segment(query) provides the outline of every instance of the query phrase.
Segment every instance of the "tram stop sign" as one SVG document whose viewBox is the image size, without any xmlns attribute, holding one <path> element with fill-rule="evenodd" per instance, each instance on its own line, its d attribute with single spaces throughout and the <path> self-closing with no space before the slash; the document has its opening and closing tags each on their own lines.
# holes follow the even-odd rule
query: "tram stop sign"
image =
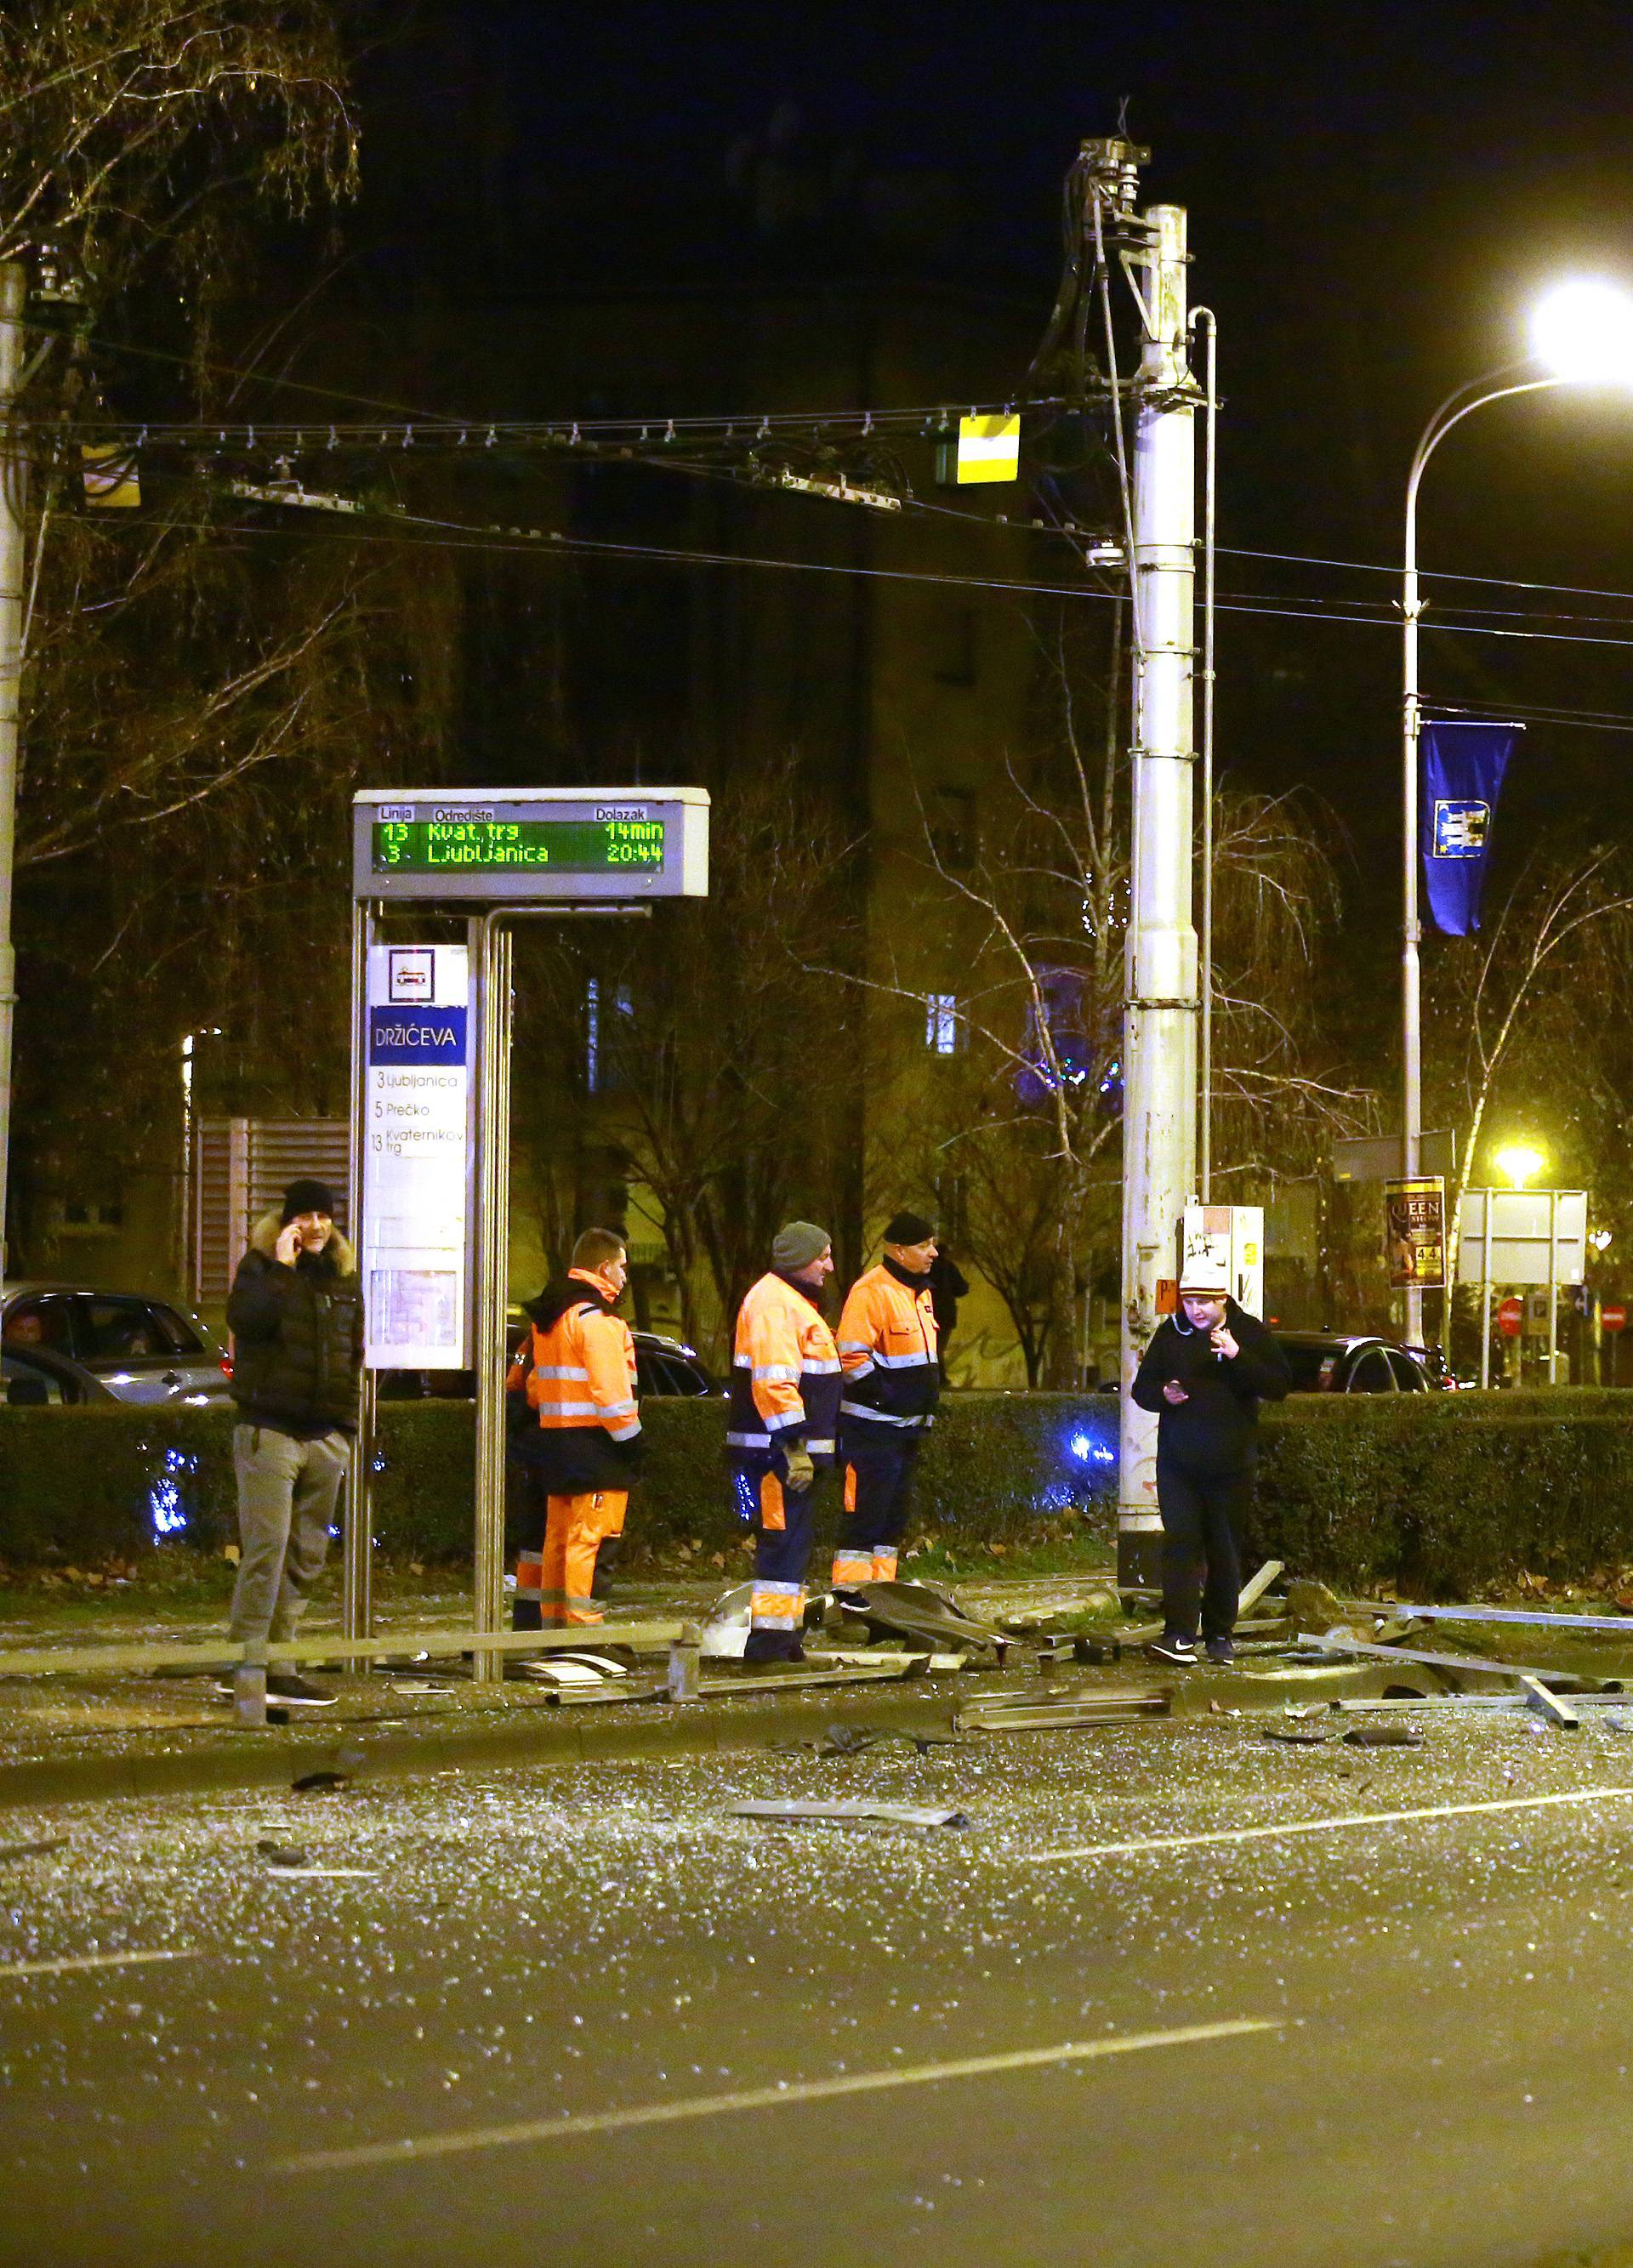
<svg viewBox="0 0 1633 2268">
<path fill-rule="evenodd" d="M 1524 1320 L 1524 1302 L 1519 1297 L 1510 1295 L 1500 1303 L 1496 1312 L 1499 1329 L 1504 1336 L 1516 1337 L 1520 1335 Z"/>
<path fill-rule="evenodd" d="M 1604 1330 L 1615 1334 L 1620 1333 L 1625 1327 L 1627 1320 L 1627 1311 L 1622 1304 L 1605 1304 L 1600 1310 L 1600 1322 Z"/>
<path fill-rule="evenodd" d="M 707 895 L 709 797 L 700 788 L 605 789 L 370 791 L 354 797 L 353 893 L 355 899 L 497 906 L 642 900 Z"/>
</svg>

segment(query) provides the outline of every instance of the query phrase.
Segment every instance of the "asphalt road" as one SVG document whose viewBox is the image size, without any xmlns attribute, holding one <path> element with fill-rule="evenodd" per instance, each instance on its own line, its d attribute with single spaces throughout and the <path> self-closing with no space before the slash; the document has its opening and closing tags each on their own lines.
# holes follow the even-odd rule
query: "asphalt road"
<svg viewBox="0 0 1633 2268">
<path fill-rule="evenodd" d="M 1440 1716 L 1421 1751 L 1284 1748 L 1252 1720 L 1188 1719 L 839 1759 L 781 1755 L 464 1776 L 314 1796 L 223 1796 L 7 1815 L 0 1827 L 0 2258 L 8 2263 L 571 2262 L 876 2267 L 907 2250 L 941 2263 L 1220 2263 L 1500 2268 L 1633 2238 L 1633 1734 Z M 770 1826 L 726 1815 L 735 1798 L 864 1795 L 963 1808 L 963 1828 Z M 1437 1815 L 1224 1841 L 1249 1828 L 1411 1809 Z M 275 1874 L 261 1840 L 301 1849 L 319 1873 Z M 69 1838 L 36 1856 L 6 1855 L 28 1839 Z"/>
</svg>

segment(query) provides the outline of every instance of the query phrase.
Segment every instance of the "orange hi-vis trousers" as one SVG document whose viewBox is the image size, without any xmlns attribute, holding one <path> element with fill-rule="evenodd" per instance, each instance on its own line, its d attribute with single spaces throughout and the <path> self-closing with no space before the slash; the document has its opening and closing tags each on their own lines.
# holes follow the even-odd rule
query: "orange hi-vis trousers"
<svg viewBox="0 0 1633 2268">
<path fill-rule="evenodd" d="M 755 1555 L 749 1634 L 744 1660 L 800 1659 L 806 1600 L 805 1580 L 815 1537 L 814 1502 L 821 1480 L 805 1491 L 785 1491 L 785 1468 L 780 1452 L 768 1456 L 751 1454 L 732 1460 L 732 1490 L 736 1510 L 754 1521 Z M 766 1469 L 768 1462 L 783 1469 Z"/>
<path fill-rule="evenodd" d="M 847 1446 L 842 1450 L 844 1473 L 842 1510 L 831 1578 L 835 1588 L 848 1588 L 876 1581 L 894 1581 L 898 1576 L 898 1550 L 908 1520 L 914 1475 L 920 1443 L 914 1432 L 898 1442 Z"/>
<path fill-rule="evenodd" d="M 549 1495 L 543 1551 L 522 1550 L 518 1556 L 517 1604 L 536 1603 L 543 1628 L 599 1624 L 604 1618 L 592 1597 L 597 1553 L 602 1539 L 622 1534 L 628 1499 L 628 1491 L 599 1491 L 576 1495 Z"/>
</svg>

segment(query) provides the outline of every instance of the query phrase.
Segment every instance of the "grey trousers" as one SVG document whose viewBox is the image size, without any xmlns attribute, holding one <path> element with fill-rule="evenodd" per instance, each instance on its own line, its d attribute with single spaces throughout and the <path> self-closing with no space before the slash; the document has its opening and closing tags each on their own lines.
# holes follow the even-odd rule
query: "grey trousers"
<svg viewBox="0 0 1633 2268">
<path fill-rule="evenodd" d="M 267 1426 L 240 1423 L 233 1434 L 240 1555 L 231 1612 L 230 1634 L 234 1641 L 253 1638 L 286 1639 L 292 1637 L 326 1557 L 329 1528 L 351 1454 L 351 1442 L 339 1432 L 304 1441 Z"/>
</svg>

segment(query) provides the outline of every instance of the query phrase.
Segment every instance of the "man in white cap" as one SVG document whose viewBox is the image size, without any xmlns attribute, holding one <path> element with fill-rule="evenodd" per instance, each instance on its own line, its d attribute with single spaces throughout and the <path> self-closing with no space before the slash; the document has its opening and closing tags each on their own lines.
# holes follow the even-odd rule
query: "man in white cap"
<svg viewBox="0 0 1633 2268">
<path fill-rule="evenodd" d="M 1201 1631 L 1208 1660 L 1224 1665 L 1234 1658 L 1232 1637 L 1241 1583 L 1238 1533 L 1252 1507 L 1255 1476 L 1259 1403 L 1284 1398 L 1292 1382 L 1286 1359 L 1268 1329 L 1230 1296 L 1227 1278 L 1208 1260 L 1188 1262 L 1179 1286 L 1179 1311 L 1159 1324 L 1141 1363 L 1132 1392 L 1138 1406 L 1158 1413 L 1157 1492 L 1164 1532 L 1162 1572 L 1164 1633 L 1147 1649 L 1156 1659 L 1191 1665 L 1197 1660 L 1198 1575 L 1202 1570 Z"/>
</svg>

